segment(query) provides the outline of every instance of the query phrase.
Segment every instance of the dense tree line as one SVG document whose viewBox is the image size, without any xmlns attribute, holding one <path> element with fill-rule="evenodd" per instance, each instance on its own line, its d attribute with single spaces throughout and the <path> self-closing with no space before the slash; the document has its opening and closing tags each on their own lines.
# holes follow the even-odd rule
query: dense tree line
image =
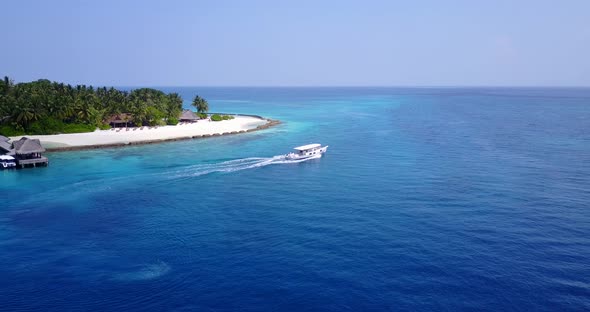
<svg viewBox="0 0 590 312">
<path fill-rule="evenodd" d="M 72 86 L 43 79 L 31 82 L 14 84 L 10 78 L 6 77 L 0 81 L 0 134 L 7 135 L 15 135 L 21 133 L 38 134 L 50 132 L 76 132 L 93 131 L 96 127 L 105 128 L 109 117 L 121 113 L 130 113 L 133 119 L 129 121 L 137 125 L 158 125 L 176 121 L 182 111 L 182 98 L 176 93 L 167 94 L 158 90 L 147 88 L 136 89 L 128 92 L 106 87 L 95 88 L 91 86 L 81 85 Z"/>
</svg>

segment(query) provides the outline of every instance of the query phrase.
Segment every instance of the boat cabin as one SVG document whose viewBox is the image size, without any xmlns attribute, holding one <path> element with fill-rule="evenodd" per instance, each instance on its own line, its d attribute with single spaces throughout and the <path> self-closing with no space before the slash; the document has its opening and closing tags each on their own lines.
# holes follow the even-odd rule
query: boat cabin
<svg viewBox="0 0 590 312">
<path fill-rule="evenodd" d="M 321 153 L 320 149 L 322 148 L 321 144 L 310 144 L 306 145 L 297 147 L 294 148 L 299 156 L 310 156 Z"/>
<path fill-rule="evenodd" d="M 0 155 L 0 170 L 5 169 L 9 169 L 16 168 L 16 160 L 14 157 L 7 155 Z"/>
</svg>

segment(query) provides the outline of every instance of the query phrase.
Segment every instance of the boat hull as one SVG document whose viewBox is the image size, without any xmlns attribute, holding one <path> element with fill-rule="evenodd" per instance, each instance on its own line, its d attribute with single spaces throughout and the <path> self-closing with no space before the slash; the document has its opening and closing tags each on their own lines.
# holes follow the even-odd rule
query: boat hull
<svg viewBox="0 0 590 312">
<path fill-rule="evenodd" d="M 2 170 L 15 169 L 16 167 L 16 163 L 1 163 L 0 166 L 0 170 Z"/>
</svg>

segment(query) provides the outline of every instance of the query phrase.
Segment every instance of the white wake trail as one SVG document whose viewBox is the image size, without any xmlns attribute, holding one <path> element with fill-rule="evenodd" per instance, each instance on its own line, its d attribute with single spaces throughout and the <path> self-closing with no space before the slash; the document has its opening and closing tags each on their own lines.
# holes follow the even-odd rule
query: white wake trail
<svg viewBox="0 0 590 312">
<path fill-rule="evenodd" d="M 192 165 L 184 167 L 157 172 L 147 173 L 137 173 L 133 175 L 129 175 L 114 177 L 108 177 L 98 180 L 86 180 L 60 186 L 56 188 L 41 192 L 40 195 L 47 197 L 61 198 L 61 200 L 73 200 L 79 196 L 86 196 L 91 193 L 97 193 L 104 192 L 128 185 L 129 180 L 141 181 L 142 185 L 155 184 L 166 181 L 188 179 L 204 175 L 216 173 L 228 173 L 274 165 L 299 163 L 320 157 L 297 160 L 286 159 L 286 155 L 279 155 L 272 157 L 253 157 L 230 160 L 216 163 L 207 163 Z M 35 197 L 29 200 L 32 204 L 38 201 Z M 62 197 L 63 193 L 69 193 L 68 197 Z"/>
<path fill-rule="evenodd" d="M 254 157 L 231 160 L 217 163 L 192 165 L 181 170 L 176 171 L 174 177 L 179 178 L 194 177 L 218 172 L 221 173 L 228 173 L 250 169 L 264 167 L 270 165 L 299 163 L 315 158 L 311 158 L 299 160 L 288 160 L 284 154 L 272 157 L 266 158 L 258 157 Z"/>
</svg>

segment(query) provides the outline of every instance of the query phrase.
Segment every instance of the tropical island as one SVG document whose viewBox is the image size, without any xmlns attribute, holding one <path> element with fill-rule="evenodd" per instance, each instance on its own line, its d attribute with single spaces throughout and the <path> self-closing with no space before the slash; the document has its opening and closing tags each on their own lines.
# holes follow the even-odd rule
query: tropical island
<svg viewBox="0 0 590 312">
<path fill-rule="evenodd" d="M 247 132 L 267 128 L 279 122 L 257 116 L 210 114 L 208 101 L 196 94 L 191 104 L 196 111 L 183 109 L 183 99 L 178 93 L 167 93 L 151 88 L 142 88 L 126 91 L 113 88 L 78 85 L 74 86 L 43 79 L 31 82 L 15 84 L 8 76 L 0 81 L 0 135 L 18 140 L 25 136 L 32 139 L 38 139 L 48 150 L 73 149 L 147 143 L 171 140 L 206 137 L 211 136 Z"/>
</svg>

